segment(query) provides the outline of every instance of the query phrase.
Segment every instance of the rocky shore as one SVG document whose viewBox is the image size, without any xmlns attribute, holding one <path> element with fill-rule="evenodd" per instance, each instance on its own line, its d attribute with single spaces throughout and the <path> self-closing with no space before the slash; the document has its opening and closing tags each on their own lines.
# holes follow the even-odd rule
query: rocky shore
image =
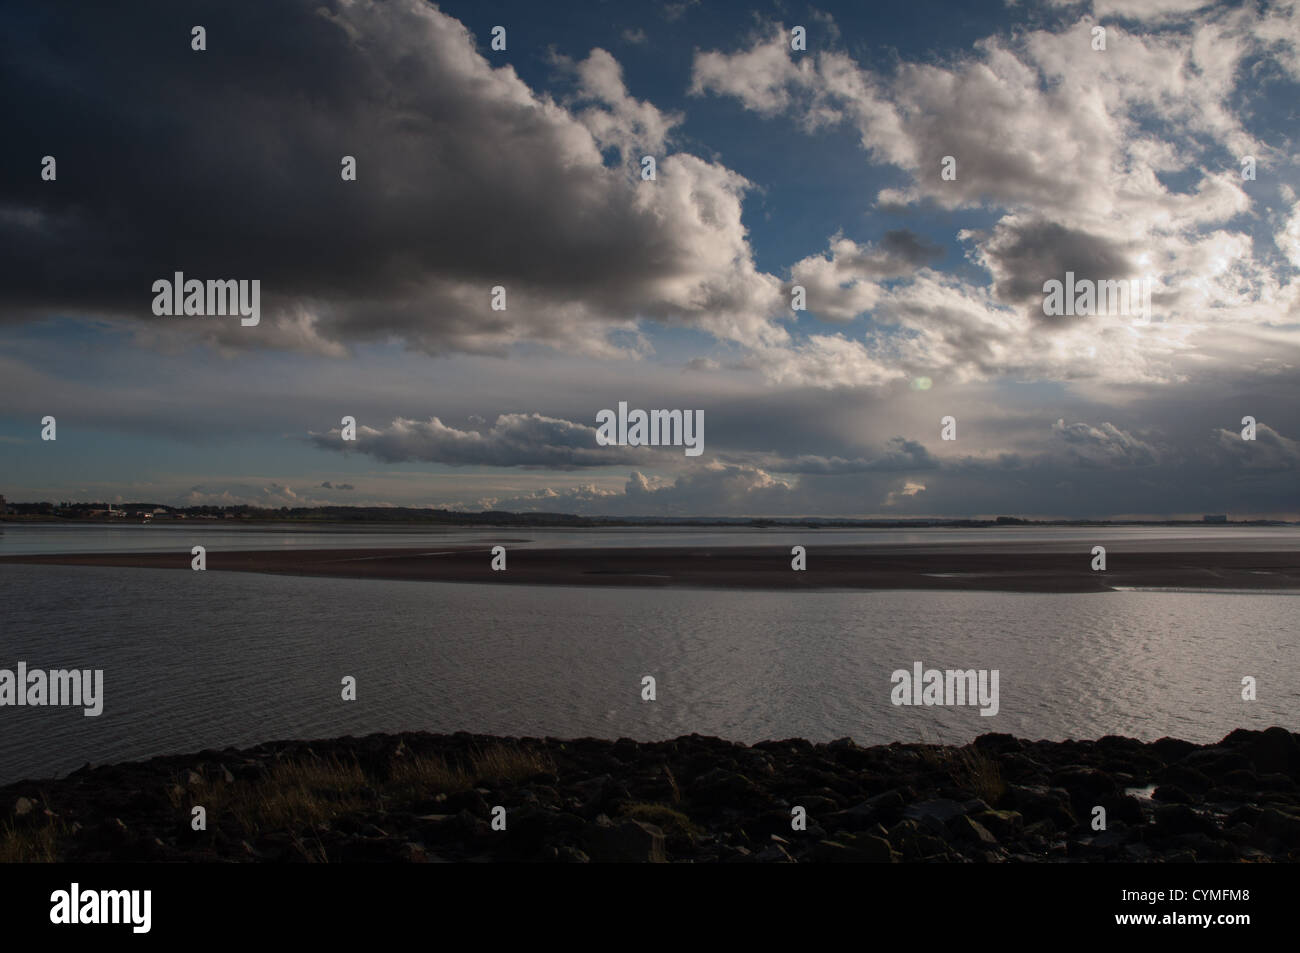
<svg viewBox="0 0 1300 953">
<path fill-rule="evenodd" d="M 1263 731 L 1234 731 L 1217 744 L 1200 746 L 1168 737 L 1151 743 L 1111 736 L 1095 741 L 1033 742 L 987 733 L 966 747 L 913 744 L 861 747 L 846 739 L 819 745 L 797 739 L 746 745 L 694 735 L 663 742 L 540 739 L 410 733 L 315 741 L 290 741 L 81 769 L 62 779 L 20 782 L 0 788 L 0 860 L 204 862 L 368 862 L 503 861 L 600 862 L 1208 862 L 1300 860 L 1300 736 L 1276 727 Z M 1105 830 L 1094 829 L 1097 807 L 1105 810 Z M 807 829 L 794 829 L 802 812 Z"/>
</svg>

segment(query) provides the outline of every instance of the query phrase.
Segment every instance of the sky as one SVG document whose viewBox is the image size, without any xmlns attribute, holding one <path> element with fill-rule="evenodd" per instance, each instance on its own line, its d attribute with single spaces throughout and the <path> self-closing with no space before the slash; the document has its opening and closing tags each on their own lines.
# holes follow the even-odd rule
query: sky
<svg viewBox="0 0 1300 953">
<path fill-rule="evenodd" d="M 428 3 L 421 0 L 271 0 L 257 4 L 141 0 L 128 12 L 53 0 L 0 14 L 0 88 L 6 90 L 0 184 L 0 489 L 8 499 L 199 504 L 421 506 L 633 516 L 1164 518 L 1300 518 L 1300 3 L 1093 0 L 1077 3 Z M 596 415 L 619 407 L 702 412 L 704 451 L 600 443 Z M 155 281 L 185 278 L 259 281 L 260 317 L 155 314 Z M 1056 314 L 1046 292 L 1069 273 L 1079 282 L 1133 282 L 1150 303 Z M 56 418 L 56 440 L 42 440 L 44 417 Z"/>
</svg>

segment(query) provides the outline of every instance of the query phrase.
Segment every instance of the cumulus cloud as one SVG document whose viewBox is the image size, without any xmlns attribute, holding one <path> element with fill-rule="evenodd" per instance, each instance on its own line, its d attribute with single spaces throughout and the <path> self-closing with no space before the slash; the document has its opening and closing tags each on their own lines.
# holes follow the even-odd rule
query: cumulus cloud
<svg viewBox="0 0 1300 953">
<path fill-rule="evenodd" d="M 462 466 L 538 467 L 563 470 L 611 465 L 649 459 L 651 448 L 597 445 L 595 427 L 533 413 L 500 414 L 491 426 L 478 430 L 453 428 L 435 417 L 422 421 L 398 417 L 384 427 L 357 426 L 355 442 L 342 440 L 338 427 L 326 433 L 309 435 L 313 443 L 323 449 L 361 452 L 388 463 L 416 461 Z"/>
<path fill-rule="evenodd" d="M 906 229 L 890 230 L 878 244 L 861 244 L 839 236 L 832 238 L 827 256 L 811 256 L 796 263 L 791 270 L 791 284 L 801 286 L 806 290 L 808 309 L 829 320 L 848 321 L 872 309 L 879 299 L 882 291 L 879 281 L 911 275 L 923 265 L 943 255 L 942 249 Z"/>
<path fill-rule="evenodd" d="M 1025 221 L 1009 218 L 999 222 L 991 238 L 981 246 L 980 251 L 993 278 L 996 297 L 1005 302 L 1043 302 L 1043 276 L 1062 277 L 1071 270 L 1078 279 L 1094 281 L 1125 279 L 1133 274 L 1134 268 L 1127 250 L 1105 237 L 1067 228 L 1057 223 L 1038 219 Z"/>
<path fill-rule="evenodd" d="M 1214 431 L 1213 458 L 1221 462 L 1251 470 L 1285 471 L 1294 470 L 1300 465 L 1300 441 L 1286 437 L 1265 423 L 1259 421 L 1256 426 L 1256 438 L 1252 441 L 1243 439 L 1241 432 L 1219 429 Z"/>
<path fill-rule="evenodd" d="M 638 471 L 630 475 L 622 492 L 602 490 L 588 483 L 564 490 L 548 488 L 520 497 L 482 500 L 489 508 L 514 512 L 557 512 L 625 516 L 681 516 L 707 514 L 741 516 L 788 512 L 800 504 L 796 486 L 755 467 L 711 463 L 671 480 L 649 477 Z"/>
<path fill-rule="evenodd" d="M 911 498 L 925 492 L 927 488 L 924 484 L 908 480 L 904 482 L 900 489 L 890 491 L 883 504 L 886 508 L 896 506 L 905 498 Z"/>
<path fill-rule="evenodd" d="M 792 267 L 792 278 L 810 289 L 810 308 L 829 320 L 850 321 L 866 313 L 895 332 L 884 338 L 812 338 L 761 347 L 751 362 L 780 382 L 808 382 L 820 375 L 826 386 L 873 386 L 910 373 L 951 374 L 959 378 L 1106 379 L 1117 383 L 1178 382 L 1198 363 L 1215 359 L 1216 330 L 1228 325 L 1279 330 L 1294 354 L 1300 343 L 1293 330 L 1300 303 L 1300 283 L 1282 262 L 1297 255 L 1295 217 L 1272 229 L 1252 193 L 1275 188 L 1289 206 L 1295 195 L 1284 186 L 1256 186 L 1239 176 L 1238 157 L 1251 154 L 1263 168 L 1294 167 L 1294 158 L 1249 131 L 1241 102 L 1260 92 L 1242 79 L 1255 57 L 1290 68 L 1297 5 L 1217 9 L 1182 19 L 1190 4 L 1160 3 L 1158 21 L 1143 31 L 1108 22 L 1106 51 L 1092 50 L 1089 15 L 1060 27 L 981 39 L 972 52 L 943 63 L 903 60 L 887 71 L 866 67 L 834 47 L 792 55 L 785 25 L 774 24 L 736 52 L 697 51 L 691 92 L 727 96 L 763 116 L 787 115 L 810 133 L 827 126 L 853 127 L 870 162 L 902 170 L 907 181 L 878 191 L 878 206 L 994 213 L 991 227 L 962 229 L 968 259 L 988 272 L 986 289 L 954 276 L 935 278 L 915 259 L 915 282 L 904 269 L 887 273 L 898 281 L 883 283 L 866 249 L 837 236 L 828 257 L 807 257 Z M 1144 279 L 1151 289 L 1152 327 L 1134 328 L 1131 316 L 1103 315 L 1068 321 L 1044 319 L 1043 285 L 1068 273 L 1092 281 Z M 956 160 L 956 179 L 941 175 L 944 156 Z M 1249 359 L 1268 362 L 1273 348 L 1257 346 Z"/>
<path fill-rule="evenodd" d="M 1296 200 L 1295 193 L 1289 190 L 1283 194 L 1291 200 L 1291 214 L 1279 230 L 1275 238 L 1276 244 L 1295 268 L 1300 270 L 1300 201 Z"/>
<path fill-rule="evenodd" d="M 615 516 L 821 516 L 958 517 L 998 515 L 1104 517 L 1151 514 L 1198 515 L 1203 512 L 1230 512 L 1238 515 L 1295 512 L 1294 470 L 1300 461 L 1300 443 L 1260 423 L 1256 442 L 1243 441 L 1236 431 L 1217 431 L 1179 448 L 1161 431 L 1139 431 L 1104 420 L 1096 423 L 1059 419 L 1041 437 L 1022 452 L 997 451 L 936 458 L 918 443 L 901 437 L 890 440 L 883 452 L 857 459 L 751 455 L 749 463 L 713 461 L 671 478 L 633 472 L 621 490 L 587 482 L 569 487 L 549 486 L 518 496 L 479 499 L 478 505 L 499 510 L 557 512 Z"/>
<path fill-rule="evenodd" d="M 1116 16 L 1124 19 L 1141 20 L 1161 20 L 1188 14 L 1211 5 L 1212 0 L 1094 0 L 1093 9 L 1100 16 Z M 1055 6 L 1064 6 L 1077 2 L 1077 0 L 1049 0 Z"/>
<path fill-rule="evenodd" d="M 609 49 L 625 50 L 617 27 L 549 59 L 545 88 L 433 5 L 413 0 L 285 0 L 238 18 L 216 3 L 181 10 L 150 0 L 131 21 L 51 0 L 0 33 L 0 82 L 17 96 L 21 147 L 0 153 L 0 397 L 20 429 L 56 410 L 82 426 L 139 439 L 234 445 L 251 454 L 349 411 L 363 422 L 356 444 L 312 433 L 299 467 L 223 481 L 203 467 L 169 477 L 168 501 L 199 480 L 195 500 L 293 505 L 377 496 L 401 501 L 613 514 L 1093 515 L 1172 510 L 1295 513 L 1297 370 L 1300 366 L 1300 219 L 1286 77 L 1300 80 L 1297 3 L 1208 5 L 1120 0 L 1072 3 L 981 41 L 868 63 L 839 49 L 831 19 L 812 14 L 810 52 L 792 57 L 783 26 L 768 27 L 733 51 L 699 50 L 690 82 L 652 101 Z M 708 457 L 692 462 L 676 451 L 596 446 L 589 413 L 626 385 L 639 406 L 708 407 Z M 150 282 L 180 269 L 189 276 L 262 279 L 262 325 L 151 316 Z M 1070 270 L 1080 279 L 1152 278 L 1152 324 L 1114 315 L 1044 321 L 1041 284 Z M 825 221 L 787 229 L 782 148 L 820 163 L 822 150 L 842 204 L 804 209 Z M 333 482 L 311 447 L 411 465 Z M 729 167 L 733 130 L 768 133 L 769 161 Z M 726 97 L 737 123 L 702 129 L 688 94 Z M 946 413 L 959 415 L 962 442 L 926 445 Z M 200 58 L 183 41 L 193 20 L 209 24 L 210 50 Z M 1245 412 L 1269 421 L 1252 444 L 1228 428 Z M 856 140 L 864 167 L 861 189 L 839 179 Z M 40 182 L 31 156 L 58 155 L 58 182 Z M 683 2 L 661 9 L 689 26 L 702 12 Z M 790 285 L 808 289 L 808 314 L 789 311 Z M 18 322 L 54 314 L 105 316 L 109 321 Z M 341 155 L 357 156 L 358 181 L 339 179 Z M 657 157 L 657 180 L 640 180 L 640 155 Z M 1091 50 L 1090 29 L 1104 19 L 1107 51 Z M 815 146 L 789 138 L 787 123 L 820 135 Z M 506 286 L 508 310 L 492 311 L 489 290 Z M 1258 180 L 1240 177 L 1245 154 L 1258 159 Z M 219 362 L 196 337 L 242 359 Z M 957 159 L 957 179 L 940 176 L 943 156 Z"/>
<path fill-rule="evenodd" d="M 1063 419 L 1058 419 L 1053 428 L 1053 432 L 1061 446 L 1075 463 L 1087 467 L 1149 466 L 1160 461 L 1161 455 L 1156 447 L 1108 422 L 1095 426 L 1080 422 L 1067 425 Z"/>
<path fill-rule="evenodd" d="M 326 506 L 331 504 L 330 500 L 295 491 L 291 486 L 272 481 L 262 484 L 238 481 L 231 481 L 215 485 L 204 484 L 194 485 L 176 501 L 179 506 L 249 506 L 266 508 Z"/>
<path fill-rule="evenodd" d="M 559 101 L 526 85 L 508 64 L 495 66 L 463 24 L 419 0 L 290 0 L 264 10 L 261 30 L 213 11 L 224 40 L 197 71 L 187 47 L 168 41 L 174 18 L 165 5 L 134 23 L 46 6 L 7 35 L 0 81 L 31 92 L 24 106 L 34 137 L 65 158 L 108 138 L 92 176 L 64 174 L 55 189 L 0 156 L 0 238 L 12 251 L 0 265 L 0 318 L 21 319 L 68 311 L 139 319 L 141 342 L 166 347 L 174 336 L 200 336 L 229 348 L 273 346 L 342 358 L 357 343 L 397 340 L 427 353 L 502 353 L 533 343 L 607 359 L 649 355 L 646 322 L 695 328 L 743 349 L 737 362 L 779 386 L 878 387 L 911 375 L 1045 376 L 1068 363 L 1072 376 L 1130 382 L 1178 379 L 1180 355 L 1195 355 L 1209 324 L 1284 327 L 1300 312 L 1300 284 L 1267 260 L 1269 250 L 1296 259 L 1295 214 L 1261 242 L 1239 223 L 1255 211 L 1235 158 L 1249 152 L 1267 169 L 1289 160 L 1243 126 L 1239 73 L 1255 55 L 1290 68 L 1294 4 L 1199 13 L 1191 28 L 1140 33 L 1114 26 L 1104 55 L 1090 49 L 1089 20 L 985 41 L 948 63 L 902 61 L 889 73 L 864 67 L 833 45 L 794 58 L 780 24 L 737 52 L 698 51 L 690 91 L 728 96 L 764 115 L 790 114 L 809 130 L 840 123 L 855 129 L 870 160 L 902 170 L 906 182 L 876 195 L 881 204 L 996 210 L 993 226 L 958 233 L 991 283 L 918 281 L 940 251 L 905 229 L 874 243 L 833 236 L 826 253 L 796 260 L 787 283 L 757 268 L 741 213 L 753 183 L 718 161 L 671 149 L 682 117 L 632 95 L 614 55 L 597 47 L 582 58 L 552 57 L 574 91 Z M 1005 306 L 1040 324 L 1042 283 L 1071 269 L 1080 277 L 1154 276 L 1159 329 L 1128 338 L 1104 321 L 1087 323 L 1101 341 L 1083 344 L 1062 321 L 1050 340 L 1008 328 Z M 150 283 L 179 269 L 192 277 L 259 277 L 266 316 L 256 330 L 218 319 L 152 318 Z M 788 284 L 805 285 L 813 314 L 834 322 L 876 317 L 875 335 L 790 334 Z M 57 33 L 65 83 L 46 83 L 42 50 Z M 341 182 L 337 162 L 343 151 L 358 158 L 358 181 Z M 659 157 L 656 181 L 640 180 L 639 157 Z M 131 74 L 109 68 L 110 50 L 133 59 Z M 957 179 L 939 176 L 942 156 L 957 158 Z M 507 310 L 492 310 L 490 290 L 505 287 Z M 52 261 L 78 261 L 73 271 L 47 268 Z M 98 107 L 84 119 L 85 89 Z M 1130 354 L 1115 361 L 1113 339 Z"/>
<path fill-rule="evenodd" d="M 30 139 L 62 161 L 57 187 L 26 173 L 28 159 L 10 151 L 0 183 L 0 240 L 10 251 L 0 264 L 0 317 L 13 320 L 69 312 L 138 319 L 162 333 L 200 335 L 233 347 L 277 346 L 337 355 L 356 342 L 397 339 L 423 351 L 499 353 L 522 342 L 539 342 L 574 352 L 610 356 L 637 352 L 636 326 L 643 318 L 701 328 L 724 338 L 778 340 L 779 279 L 756 270 L 740 215 L 745 178 L 712 161 L 666 147 L 677 118 L 629 95 L 616 60 L 601 48 L 574 64 L 578 99 L 566 106 L 524 84 L 511 66 L 490 63 L 465 25 L 422 0 L 292 0 L 267 6 L 252 20 L 213 6 L 206 24 L 215 41 L 198 68 L 187 43 L 176 42 L 181 12 L 156 0 L 128 19 L 51 2 L 7 29 L 0 84 L 21 90 Z M 256 329 L 217 319 L 152 317 L 151 282 L 179 270 L 191 277 L 260 279 L 263 319 Z M 629 164 L 642 148 L 659 154 L 658 180 L 643 183 Z M 340 180 L 342 155 L 357 158 L 357 181 Z M 507 288 L 507 311 L 491 309 L 491 288 Z M 601 151 L 611 146 L 629 160 L 607 165 Z M 78 262 L 75 269 L 47 267 L 50 262 Z"/>
<path fill-rule="evenodd" d="M 773 30 L 767 41 L 753 44 L 749 49 L 730 54 L 713 51 L 697 51 L 693 65 L 691 94 L 698 95 L 710 92 L 737 97 L 747 108 L 770 117 L 787 109 L 794 103 L 797 92 L 812 86 L 816 81 L 816 67 L 811 59 L 802 58 L 797 60 L 788 55 L 788 34 L 782 26 Z"/>
<path fill-rule="evenodd" d="M 785 457 L 775 454 L 751 454 L 747 462 L 762 469 L 787 474 L 841 474 L 924 470 L 938 467 L 938 461 L 923 444 L 917 441 L 898 436 L 890 439 L 881 451 L 869 457 L 848 458 L 805 454 Z"/>
<path fill-rule="evenodd" d="M 514 413 L 499 415 L 489 427 L 484 420 L 478 429 L 458 429 L 435 417 L 422 421 L 398 417 L 385 427 L 357 426 L 356 441 L 343 441 L 339 429 L 309 435 L 314 446 L 337 452 L 361 452 L 384 462 L 421 462 L 460 466 L 485 466 L 564 470 L 604 467 L 632 462 L 685 471 L 687 482 L 718 466 L 733 468 L 725 472 L 776 472 L 786 474 L 842 474 L 926 470 L 939 464 L 923 443 L 900 436 L 893 437 L 871 455 L 850 458 L 830 455 L 714 451 L 715 460 L 703 462 L 681 456 L 675 449 L 669 457 L 661 448 L 597 445 L 595 427 L 543 415 Z M 352 489 L 350 485 L 325 482 L 319 485 L 327 489 Z"/>
</svg>

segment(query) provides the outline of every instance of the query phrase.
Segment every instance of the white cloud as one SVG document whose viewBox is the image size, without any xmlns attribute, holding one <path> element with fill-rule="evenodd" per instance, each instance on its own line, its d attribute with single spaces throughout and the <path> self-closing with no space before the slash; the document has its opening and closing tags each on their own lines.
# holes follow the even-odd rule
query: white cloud
<svg viewBox="0 0 1300 953">
<path fill-rule="evenodd" d="M 864 339 L 821 337 L 763 348 L 751 361 L 779 382 L 858 386 L 887 382 L 902 373 L 971 380 L 1008 376 L 1018 379 L 1106 379 L 1120 384 L 1184 380 L 1193 364 L 1213 360 L 1223 327 L 1276 328 L 1294 350 L 1298 282 L 1260 251 L 1255 233 L 1266 227 L 1253 194 L 1260 187 L 1240 179 L 1238 157 L 1253 154 L 1263 169 L 1293 160 L 1247 131 L 1238 107 L 1242 66 L 1252 55 L 1291 55 L 1277 25 L 1295 18 L 1292 4 L 1261 14 L 1249 5 L 1202 15 L 1188 28 L 1138 33 L 1108 23 L 1106 51 L 1092 50 L 1089 16 L 1063 28 L 981 40 L 973 52 L 943 64 L 903 61 L 889 75 L 860 65 L 838 50 L 791 55 L 780 24 L 738 52 L 702 51 L 696 55 L 692 92 L 726 95 L 765 115 L 788 114 L 806 130 L 837 122 L 855 127 L 869 159 L 903 169 L 910 181 L 878 193 L 882 205 L 933 205 L 952 210 L 991 209 L 999 216 L 992 228 L 959 232 L 971 259 L 990 273 L 988 290 L 922 270 L 906 280 L 883 282 L 856 243 L 836 237 L 828 257 L 810 256 L 792 266 L 792 280 L 810 289 L 809 308 L 826 319 L 848 321 L 869 312 L 876 326 Z M 1085 322 L 1048 322 L 1042 312 L 1043 283 L 1068 271 L 1096 280 L 1147 279 L 1152 289 L 1152 326 L 1135 328 L 1132 316 L 1091 318 Z M 1290 257 L 1299 249 L 1294 216 L 1277 232 L 1277 245 Z M 943 156 L 956 158 L 957 179 L 949 182 L 940 175 Z M 1272 344 L 1252 353 L 1260 364 L 1276 356 Z M 1181 177 L 1175 189 L 1162 176 Z"/>
<path fill-rule="evenodd" d="M 358 425 L 355 442 L 342 440 L 338 427 L 325 434 L 311 434 L 313 442 L 323 449 L 361 452 L 386 462 L 418 461 L 461 466 L 538 467 L 556 469 L 605 466 L 633 461 L 653 459 L 650 448 L 597 445 L 595 427 L 537 414 L 512 413 L 499 415 L 490 427 L 463 430 L 448 425 L 435 416 L 425 421 L 397 418 L 383 428 Z"/>
</svg>

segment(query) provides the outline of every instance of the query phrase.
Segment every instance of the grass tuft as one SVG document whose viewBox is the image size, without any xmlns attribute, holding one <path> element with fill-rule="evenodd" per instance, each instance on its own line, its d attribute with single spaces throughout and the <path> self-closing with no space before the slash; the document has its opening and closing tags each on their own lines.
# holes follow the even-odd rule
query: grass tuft
<svg viewBox="0 0 1300 953">
<path fill-rule="evenodd" d="M 958 789 L 970 793 L 983 800 L 992 807 L 996 806 L 1005 794 L 1007 789 L 996 760 L 972 743 L 962 747 L 943 745 L 928 745 L 920 749 L 920 755 L 923 761 L 947 774 Z"/>
<path fill-rule="evenodd" d="M 554 773 L 554 764 L 548 756 L 525 750 L 517 746 L 495 744 L 486 749 L 471 752 L 469 772 L 476 782 L 487 781 L 498 781 L 519 782 L 543 773 Z"/>
<path fill-rule="evenodd" d="M 685 814 L 665 804 L 640 802 L 626 805 L 621 812 L 622 816 L 658 826 L 668 836 L 678 835 L 691 840 L 702 832 L 701 828 L 690 820 Z"/>
<path fill-rule="evenodd" d="M 366 801 L 361 792 L 369 782 L 357 762 L 334 759 L 307 759 L 281 762 L 272 766 L 266 778 L 256 783 L 209 785 L 208 790 L 217 795 L 217 810 L 233 818 L 240 828 L 249 833 L 320 825 L 363 807 Z M 209 817 L 215 813 L 213 807 L 208 807 Z"/>
<path fill-rule="evenodd" d="M 0 825 L 0 863 L 56 863 L 59 859 L 59 841 L 65 830 L 62 825 L 48 824 L 37 826 L 15 826 L 11 824 Z"/>
</svg>

